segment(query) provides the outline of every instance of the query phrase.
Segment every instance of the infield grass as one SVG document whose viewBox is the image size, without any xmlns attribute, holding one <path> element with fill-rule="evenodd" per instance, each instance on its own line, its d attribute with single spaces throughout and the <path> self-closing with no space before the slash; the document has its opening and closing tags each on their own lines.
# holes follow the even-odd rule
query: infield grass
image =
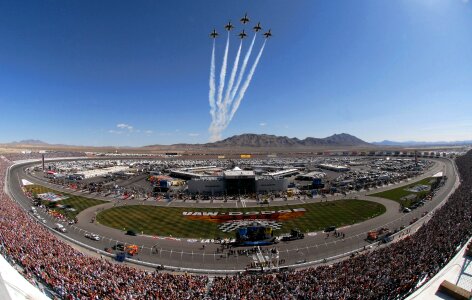
<svg viewBox="0 0 472 300">
<path fill-rule="evenodd" d="M 412 183 L 406 186 L 401 187 L 385 191 L 378 193 L 371 194 L 368 196 L 374 196 L 388 199 L 393 200 L 401 204 L 405 207 L 409 207 L 415 200 L 414 198 L 410 200 L 406 199 L 401 199 L 410 195 L 417 195 L 421 197 L 429 193 L 429 191 L 413 192 L 407 190 L 413 187 L 419 185 L 427 185 L 431 187 L 431 182 L 432 178 L 425 178 L 425 179 Z"/>
<path fill-rule="evenodd" d="M 35 196 L 39 194 L 50 192 L 60 195 L 69 197 L 66 199 L 54 202 L 41 200 L 41 202 L 46 206 L 57 211 L 62 214 L 69 219 L 73 219 L 82 211 L 90 207 L 105 203 L 106 201 L 88 198 L 73 195 L 53 190 L 46 187 L 41 186 L 37 185 L 33 185 L 29 186 L 25 186 L 25 189 L 31 192 Z M 56 204 L 64 205 L 64 208 L 60 208 L 56 207 Z M 67 210 L 67 208 L 72 208 L 76 211 Z"/>
<path fill-rule="evenodd" d="M 329 202 L 295 205 L 287 206 L 247 208 L 189 208 L 163 207 L 143 205 L 128 205 L 116 207 L 100 212 L 97 216 L 97 222 L 107 226 L 122 230 L 131 230 L 150 235 L 201 238 L 234 237 L 236 232 L 224 233 L 217 228 L 219 224 L 201 220 L 190 220 L 181 213 L 188 212 L 208 211 L 215 212 L 242 212 L 272 210 L 279 210 L 299 208 L 306 208 L 304 216 L 282 222 L 282 229 L 274 231 L 275 235 L 287 233 L 292 229 L 297 228 L 304 232 L 311 232 L 321 230 L 332 225 L 339 227 L 356 223 L 378 216 L 384 213 L 387 209 L 382 205 L 371 201 L 355 200 L 338 200 Z"/>
</svg>

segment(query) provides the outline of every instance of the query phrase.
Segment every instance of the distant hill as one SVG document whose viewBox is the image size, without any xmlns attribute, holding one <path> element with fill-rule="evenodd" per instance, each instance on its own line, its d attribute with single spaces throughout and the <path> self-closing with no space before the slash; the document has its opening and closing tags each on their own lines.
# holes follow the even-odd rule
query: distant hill
<svg viewBox="0 0 472 300">
<path fill-rule="evenodd" d="M 407 147 L 440 146 L 453 146 L 468 145 L 472 145 L 472 140 L 456 141 L 452 141 L 448 142 L 444 141 L 426 142 L 422 141 L 409 141 L 399 142 L 387 140 L 386 140 L 379 142 L 375 142 L 371 143 L 374 145 L 381 146 L 388 146 Z"/>
<path fill-rule="evenodd" d="M 32 139 L 26 139 L 28 140 L 23 140 L 16 142 L 16 141 L 9 143 L 14 145 L 16 144 L 19 145 L 49 145 L 49 144 L 40 140 Z"/>
<path fill-rule="evenodd" d="M 171 145 L 168 147 L 179 148 L 213 148 L 263 148 L 261 147 L 272 148 L 296 147 L 305 148 L 341 146 L 347 147 L 353 146 L 372 146 L 372 145 L 354 136 L 344 133 L 340 133 L 324 138 L 317 138 L 309 137 L 302 140 L 295 138 L 291 138 L 284 136 L 279 136 L 263 134 L 246 134 L 236 135 L 214 143 L 198 144 L 177 144 Z M 158 147 L 163 145 L 151 145 L 146 147 Z"/>
<path fill-rule="evenodd" d="M 205 144 L 209 147 L 271 147 L 275 148 L 280 147 L 302 147 L 325 146 L 358 146 L 369 145 L 368 143 L 354 136 L 344 133 L 340 134 L 336 134 L 325 138 L 318 138 L 308 137 L 302 140 L 295 138 L 291 138 L 284 136 L 279 136 L 263 134 L 245 134 L 233 136 L 218 142 Z"/>
<path fill-rule="evenodd" d="M 150 151 L 159 150 L 203 150 L 203 151 L 223 149 L 260 148 L 278 150 L 276 149 L 319 148 L 352 147 L 370 147 L 374 146 L 354 136 L 344 133 L 336 134 L 323 138 L 308 137 L 304 139 L 292 138 L 285 136 L 280 136 L 264 134 L 246 134 L 236 135 L 217 142 L 201 144 L 190 144 L 182 143 L 170 145 L 152 145 L 141 147 L 117 147 L 121 149 L 141 149 Z M 81 147 L 68 145 L 51 144 L 35 139 L 28 139 L 10 143 L 3 145 L 16 146 L 24 146 L 53 148 L 62 147 L 68 148 Z M 92 149 L 97 147 L 87 147 Z M 109 148 L 117 148 L 109 146 Z M 106 148 L 108 147 L 98 147 L 101 148 Z"/>
</svg>

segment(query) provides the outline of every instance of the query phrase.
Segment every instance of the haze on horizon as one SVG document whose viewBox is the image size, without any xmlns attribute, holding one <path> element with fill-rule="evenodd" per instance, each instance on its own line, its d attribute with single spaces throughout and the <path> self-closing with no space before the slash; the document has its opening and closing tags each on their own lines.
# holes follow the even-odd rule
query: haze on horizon
<svg viewBox="0 0 472 300">
<path fill-rule="evenodd" d="M 222 34 L 224 25 L 230 18 L 236 26 L 235 34 L 242 29 L 239 19 L 246 11 L 252 20 L 271 27 L 274 36 L 269 42 L 245 97 L 223 137 L 246 133 L 262 133 L 293 137 L 325 137 L 337 133 L 345 132 L 369 142 L 386 140 L 401 141 L 449 141 L 472 140 L 472 2 L 462 0 L 340 1 L 300 1 L 295 4 L 285 1 L 215 1 L 177 3 L 170 1 L 127 3 L 108 1 L 31 2 L 27 5 L 14 1 L 1 1 L 0 6 L 0 66 L 1 143 L 34 138 L 55 144 L 137 146 L 153 144 L 204 143 L 209 139 L 208 77 L 212 43 L 207 34 L 214 28 Z M 215 49 L 219 55 L 224 51 L 224 42 L 220 41 Z"/>
</svg>

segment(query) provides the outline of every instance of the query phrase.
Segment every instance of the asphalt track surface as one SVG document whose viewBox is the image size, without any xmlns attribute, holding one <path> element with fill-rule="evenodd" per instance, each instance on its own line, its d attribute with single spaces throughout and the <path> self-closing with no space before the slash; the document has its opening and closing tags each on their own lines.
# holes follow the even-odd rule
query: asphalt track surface
<svg viewBox="0 0 472 300">
<path fill-rule="evenodd" d="M 31 200 L 25 196 L 22 190 L 22 179 L 57 190 L 72 194 L 98 199 L 108 200 L 108 203 L 86 209 L 78 215 L 78 223 L 74 225 L 66 225 L 68 231 L 66 235 L 70 238 L 79 242 L 101 250 L 119 243 L 128 244 L 135 244 L 141 247 L 140 253 L 132 258 L 145 264 L 147 262 L 177 269 L 211 273 L 242 271 L 253 262 L 263 262 L 271 259 L 268 249 L 278 248 L 279 259 L 285 262 L 279 266 L 297 265 L 301 267 L 306 266 L 305 262 L 322 261 L 327 258 L 332 258 L 357 249 L 369 249 L 371 244 L 365 241 L 367 232 L 382 227 L 387 227 L 392 230 L 409 225 L 412 219 L 421 217 L 424 212 L 430 212 L 448 196 L 456 184 L 457 175 L 453 163 L 447 159 L 433 159 L 436 163 L 432 168 L 422 175 L 404 182 L 368 191 L 363 191 L 350 194 L 344 197 L 327 197 L 328 201 L 347 198 L 355 198 L 369 200 L 383 204 L 386 208 L 386 212 L 379 216 L 360 223 L 338 229 L 345 234 L 345 238 L 335 238 L 331 232 L 328 238 L 326 233 L 320 232 L 306 234 L 305 239 L 287 242 L 281 242 L 275 245 L 261 247 L 256 252 L 245 255 L 229 255 L 227 250 L 217 252 L 217 248 L 222 249 L 221 245 L 212 243 L 207 240 L 183 238 L 179 239 L 161 238 L 146 236 L 128 236 L 122 231 L 101 225 L 90 221 L 98 211 L 118 205 L 124 205 L 123 201 L 111 200 L 94 194 L 74 192 L 57 185 L 44 182 L 29 174 L 24 170 L 33 163 L 18 164 L 10 168 L 8 186 L 11 196 L 27 211 L 31 211 Z M 407 214 L 400 212 L 400 206 L 397 202 L 381 198 L 366 195 L 406 185 L 424 178 L 429 177 L 440 171 L 444 171 L 448 178 L 445 184 L 433 198 L 433 200 Z M 127 205 L 143 205 L 189 207 L 228 207 L 237 208 L 242 206 L 262 209 L 261 205 L 257 204 L 255 200 L 246 199 L 240 202 L 232 201 L 215 203 L 210 201 L 163 202 L 134 200 L 126 200 Z M 279 201 L 274 201 L 269 204 L 275 206 L 288 204 L 295 205 L 304 203 L 321 202 L 318 198 L 314 199 Z M 37 210 L 46 220 L 45 226 L 53 227 L 58 221 L 43 211 Z M 83 236 L 87 232 L 92 232 L 102 237 L 101 241 L 93 241 Z M 250 249 L 252 247 L 239 247 L 232 250 Z M 416 228 L 422 224 L 415 224 Z M 267 210 L 267 205 L 262 206 Z"/>
</svg>

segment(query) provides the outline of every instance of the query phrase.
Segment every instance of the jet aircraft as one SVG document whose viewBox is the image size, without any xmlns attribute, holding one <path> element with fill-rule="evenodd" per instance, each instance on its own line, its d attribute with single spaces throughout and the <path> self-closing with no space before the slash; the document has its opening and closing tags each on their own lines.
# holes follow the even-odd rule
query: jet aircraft
<svg viewBox="0 0 472 300">
<path fill-rule="evenodd" d="M 245 24 L 249 22 L 250 21 L 248 17 L 247 16 L 247 12 L 244 17 L 240 19 L 241 23 Z"/>
<path fill-rule="evenodd" d="M 271 29 L 270 29 L 265 33 L 264 34 L 265 38 L 267 39 L 272 36 Z"/>
<path fill-rule="evenodd" d="M 245 32 L 245 30 L 242 31 L 242 32 L 238 34 L 240 38 L 240 39 L 244 39 L 247 35 Z"/>
<path fill-rule="evenodd" d="M 253 27 L 253 29 L 256 33 L 257 32 L 259 31 L 263 29 L 262 28 L 259 21 L 256 26 Z"/>
<path fill-rule="evenodd" d="M 231 22 L 230 20 L 226 26 L 225 24 L 225 29 L 228 31 L 232 30 L 234 27 L 231 23 Z"/>
<path fill-rule="evenodd" d="M 213 32 L 210 33 L 210 37 L 214 39 L 219 35 L 214 28 Z"/>
</svg>

